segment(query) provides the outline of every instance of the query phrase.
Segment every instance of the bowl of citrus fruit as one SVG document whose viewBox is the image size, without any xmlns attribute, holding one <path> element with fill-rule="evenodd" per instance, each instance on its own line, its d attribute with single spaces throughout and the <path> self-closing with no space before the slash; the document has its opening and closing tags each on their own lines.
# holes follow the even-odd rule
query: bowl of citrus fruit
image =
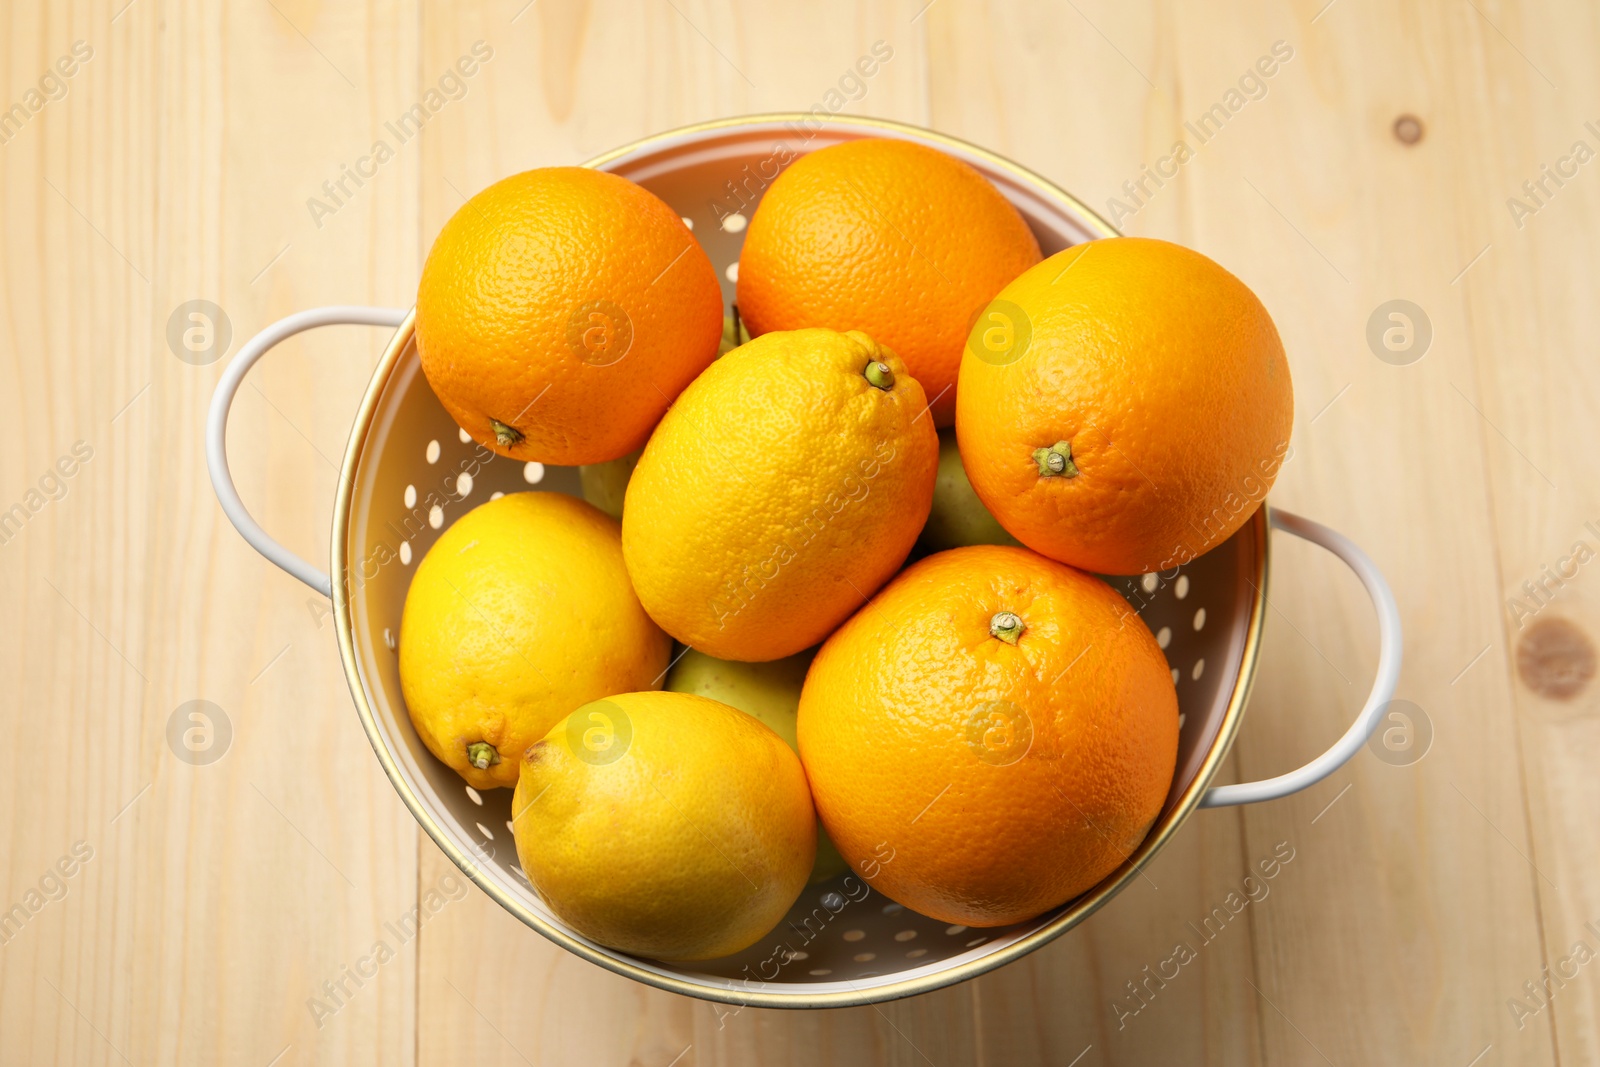
<svg viewBox="0 0 1600 1067">
<path fill-rule="evenodd" d="M 1271 315 L 1247 285 L 1205 254 L 1165 241 L 1123 237 L 1067 193 L 1002 157 L 929 131 L 873 119 L 779 115 L 706 124 L 651 137 L 576 167 L 542 168 L 506 177 L 466 200 L 433 241 L 412 309 L 330 307 L 288 317 L 247 343 L 222 376 L 206 431 L 211 476 L 228 518 L 268 558 L 332 599 L 349 688 L 379 761 L 422 827 L 485 892 L 531 927 L 584 958 L 651 985 L 727 1003 L 806 1007 L 867 1003 L 923 992 L 999 967 L 1074 927 L 1136 877 L 1195 809 L 1281 798 L 1325 778 L 1364 745 L 1396 683 L 1401 641 L 1393 597 L 1370 559 L 1340 534 L 1264 503 L 1293 450 L 1290 368 Z M 1313 540 L 1349 564 L 1374 600 L 1380 643 L 1377 679 L 1347 732 L 1307 766 L 1261 782 L 1211 785 L 1242 720 L 1265 618 L 1270 529 Z M 227 474 L 226 413 L 248 368 L 288 335 L 337 322 L 395 328 L 356 417 L 339 480 L 329 575 L 279 546 L 248 514 Z"/>
</svg>

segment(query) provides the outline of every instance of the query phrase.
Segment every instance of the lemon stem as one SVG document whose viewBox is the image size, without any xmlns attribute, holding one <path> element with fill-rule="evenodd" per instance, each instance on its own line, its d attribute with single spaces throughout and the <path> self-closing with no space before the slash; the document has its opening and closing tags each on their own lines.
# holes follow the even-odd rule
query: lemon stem
<svg viewBox="0 0 1600 1067">
<path fill-rule="evenodd" d="M 1059 477 L 1072 478 L 1080 472 L 1072 460 L 1070 442 L 1060 441 L 1050 447 L 1037 449 L 1031 454 L 1037 464 L 1040 477 Z"/>
<path fill-rule="evenodd" d="M 881 361 L 872 361 L 867 364 L 863 372 L 864 376 L 869 383 L 876 388 L 887 391 L 893 386 L 895 380 L 894 375 L 890 367 Z"/>
<path fill-rule="evenodd" d="M 468 759 L 472 766 L 479 770 L 486 770 L 489 766 L 500 763 L 500 757 L 495 747 L 486 742 L 480 741 L 467 745 L 467 751 Z"/>
<path fill-rule="evenodd" d="M 511 448 L 518 444 L 524 439 L 524 435 L 516 428 L 491 418 L 490 422 L 497 442 L 502 448 Z"/>
<path fill-rule="evenodd" d="M 991 620 L 990 634 L 1011 645 L 1015 645 L 1026 628 L 1022 619 L 1013 612 L 1004 611 L 994 614 Z"/>
</svg>

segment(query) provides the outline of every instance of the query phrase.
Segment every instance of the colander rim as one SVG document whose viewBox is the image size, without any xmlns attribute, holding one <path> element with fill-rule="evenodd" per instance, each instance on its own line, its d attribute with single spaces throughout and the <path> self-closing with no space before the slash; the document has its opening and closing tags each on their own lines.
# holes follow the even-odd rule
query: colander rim
<svg viewBox="0 0 1600 1067">
<path fill-rule="evenodd" d="M 729 1005 L 797 1009 L 859 1006 L 895 1000 L 954 985 L 1009 964 L 1049 943 L 1094 914 L 1160 853 L 1196 809 L 1231 748 L 1253 685 L 1264 621 L 1271 545 L 1265 500 L 1250 519 L 1259 548 L 1250 613 L 1238 675 L 1217 735 L 1198 771 L 1159 831 L 1151 834 L 1124 864 L 1046 925 L 989 954 L 916 976 L 863 989 L 824 992 L 779 992 L 698 982 L 690 977 L 664 973 L 606 953 L 538 915 L 485 874 L 438 822 L 411 784 L 385 740 L 361 676 L 354 638 L 348 545 L 357 473 L 381 398 L 414 333 L 414 306 L 392 336 L 363 395 L 342 460 L 331 533 L 332 598 L 342 667 L 362 726 L 388 779 L 420 826 L 462 872 L 502 907 L 555 944 L 607 970 L 669 992 Z M 1104 237 L 1120 234 L 1082 201 L 1034 172 L 974 144 L 917 126 L 884 119 L 842 115 L 823 116 L 802 112 L 775 112 L 695 123 L 641 138 L 586 161 L 582 166 L 598 167 L 644 149 L 696 134 L 803 121 L 878 129 L 889 134 L 944 145 L 979 158 L 1046 198 L 1068 205 L 1081 222 Z"/>
</svg>

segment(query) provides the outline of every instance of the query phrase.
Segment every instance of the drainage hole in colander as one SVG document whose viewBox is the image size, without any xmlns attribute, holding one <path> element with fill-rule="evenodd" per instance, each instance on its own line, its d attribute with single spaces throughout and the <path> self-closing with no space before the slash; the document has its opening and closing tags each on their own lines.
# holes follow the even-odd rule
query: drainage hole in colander
<svg viewBox="0 0 1600 1067">
<path fill-rule="evenodd" d="M 799 951 L 789 950 L 786 957 L 790 961 L 802 961 L 809 958 L 809 954 L 803 951 Z"/>
<path fill-rule="evenodd" d="M 963 925 L 954 925 L 947 927 L 945 932 L 947 935 L 954 936 L 966 931 L 968 928 Z"/>
<path fill-rule="evenodd" d="M 417 492 L 414 485 L 408 484 L 404 491 L 404 506 L 408 509 L 415 507 L 417 500 Z"/>
<path fill-rule="evenodd" d="M 1169 646 L 1172 635 L 1170 627 L 1162 626 L 1155 636 L 1159 647 L 1164 650 Z"/>
<path fill-rule="evenodd" d="M 467 785 L 465 790 L 469 798 L 473 801 L 475 805 L 482 806 L 483 802 L 481 795 L 474 787 Z"/>
<path fill-rule="evenodd" d="M 430 465 L 437 463 L 441 454 L 441 445 L 436 439 L 430 440 L 425 449 L 425 456 L 426 460 Z"/>
<path fill-rule="evenodd" d="M 1201 678 L 1205 665 L 1203 658 L 1196 661 L 1191 673 L 1192 679 L 1197 680 Z"/>
<path fill-rule="evenodd" d="M 1187 575 L 1180 575 L 1175 584 L 1174 593 L 1177 599 L 1183 599 L 1187 596 L 1189 589 L 1189 579 Z"/>
<path fill-rule="evenodd" d="M 818 968 L 816 969 L 811 969 L 808 973 L 809 975 L 819 977 L 828 975 L 832 973 L 831 969 L 825 968 Z"/>
<path fill-rule="evenodd" d="M 463 472 L 457 476 L 456 483 L 456 492 L 459 497 L 465 498 L 471 493 L 474 483 L 472 477 L 469 473 Z"/>
<path fill-rule="evenodd" d="M 492 840 L 494 839 L 494 834 L 480 822 L 475 825 L 486 838 Z"/>
<path fill-rule="evenodd" d="M 876 958 L 876 953 L 866 952 L 854 955 L 852 958 L 855 962 L 861 963 L 870 962 Z"/>
<path fill-rule="evenodd" d="M 463 428 L 458 430 L 458 435 L 459 439 L 462 444 L 470 444 L 472 441 L 471 435 Z"/>
<path fill-rule="evenodd" d="M 1172 679 L 1175 686 L 1178 683 L 1180 678 L 1180 672 L 1178 668 L 1171 668 Z"/>
<path fill-rule="evenodd" d="M 725 275 L 730 282 L 738 283 L 738 269 L 739 265 L 736 260 L 725 269 Z"/>
<path fill-rule="evenodd" d="M 886 905 L 881 909 L 883 914 L 888 915 L 896 914 L 903 910 L 903 906 L 897 903 L 891 903 Z"/>
<path fill-rule="evenodd" d="M 1194 630 L 1199 631 L 1204 627 L 1206 619 L 1206 610 L 1202 607 L 1196 611 L 1193 621 L 1193 626 Z"/>
<path fill-rule="evenodd" d="M 894 935 L 894 940 L 902 942 L 908 941 L 917 937 L 917 931 L 911 929 L 907 929 L 899 932 Z"/>
<path fill-rule="evenodd" d="M 399 550 L 399 556 L 403 565 L 409 565 L 412 560 L 412 552 L 409 540 L 401 543 Z"/>
<path fill-rule="evenodd" d="M 724 231 L 730 233 L 740 233 L 746 228 L 747 221 L 744 215 L 740 213 L 731 213 L 722 219 L 721 226 Z"/>
<path fill-rule="evenodd" d="M 525 482 L 529 484 L 538 484 L 545 476 L 545 465 L 537 461 L 530 461 L 525 464 L 523 474 Z"/>
<path fill-rule="evenodd" d="M 966 942 L 966 947 L 970 948 L 979 946 L 986 942 L 989 939 L 986 937 L 979 937 Z"/>
<path fill-rule="evenodd" d="M 442 527 L 444 519 L 442 506 L 435 505 L 430 508 L 428 515 L 428 521 L 431 528 L 438 529 Z"/>
<path fill-rule="evenodd" d="M 496 491 L 491 495 L 490 499 L 491 501 L 501 499 L 504 495 L 504 493 L 500 491 Z"/>
<path fill-rule="evenodd" d="M 392 652 L 397 650 L 397 642 L 390 627 L 383 630 L 383 640 L 386 647 Z"/>
<path fill-rule="evenodd" d="M 692 219 L 686 216 L 681 217 L 681 219 L 686 228 L 692 231 L 694 228 L 694 223 Z"/>
<path fill-rule="evenodd" d="M 908 959 L 916 959 L 926 955 L 928 950 L 920 948 L 907 952 L 904 956 Z"/>
<path fill-rule="evenodd" d="M 1155 573 L 1145 573 L 1140 580 L 1140 584 L 1143 590 L 1147 594 L 1151 594 L 1155 592 L 1158 586 L 1159 580 Z"/>
<path fill-rule="evenodd" d="M 854 929 L 844 932 L 843 939 L 848 942 L 855 942 L 864 939 L 865 935 L 865 931 L 858 929 Z"/>
</svg>

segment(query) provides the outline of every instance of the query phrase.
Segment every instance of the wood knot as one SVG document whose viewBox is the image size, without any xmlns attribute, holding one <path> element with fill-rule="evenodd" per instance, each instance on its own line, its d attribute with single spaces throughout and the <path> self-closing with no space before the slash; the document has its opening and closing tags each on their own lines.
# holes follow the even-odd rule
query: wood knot
<svg viewBox="0 0 1600 1067">
<path fill-rule="evenodd" d="M 1595 674 L 1597 661 L 1594 644 L 1581 628 L 1565 618 L 1556 617 L 1535 621 L 1522 635 L 1516 648 L 1516 666 L 1519 677 L 1530 690 L 1548 699 L 1571 700 L 1583 691 Z"/>
<path fill-rule="evenodd" d="M 1424 133 L 1424 128 L 1420 119 L 1410 114 L 1403 114 L 1394 121 L 1393 131 L 1396 138 L 1403 144 L 1410 146 L 1414 145 L 1422 140 Z"/>
</svg>

